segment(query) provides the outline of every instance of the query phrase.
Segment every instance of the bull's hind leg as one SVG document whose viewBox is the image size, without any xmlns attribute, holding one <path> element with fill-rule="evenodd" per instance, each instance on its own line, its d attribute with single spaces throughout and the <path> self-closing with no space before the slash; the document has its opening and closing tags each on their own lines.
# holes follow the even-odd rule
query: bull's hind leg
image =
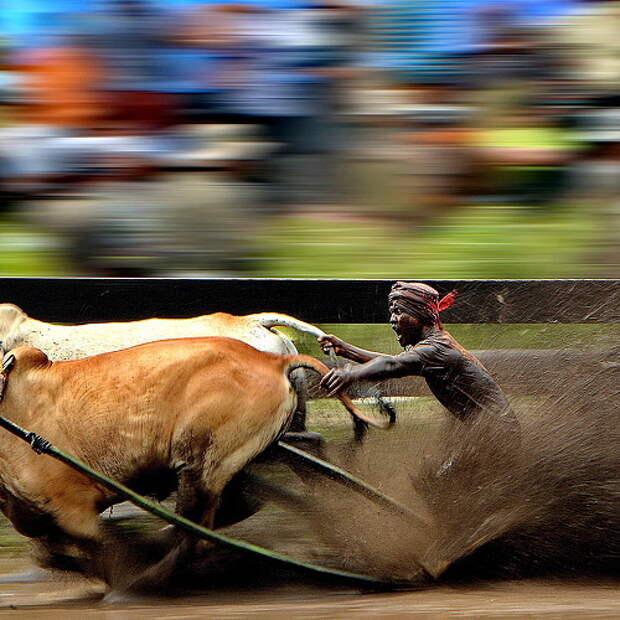
<svg viewBox="0 0 620 620">
<path fill-rule="evenodd" d="M 218 498 L 204 490 L 203 480 L 204 455 L 210 452 L 212 440 L 210 436 L 202 437 L 195 435 L 190 424 L 189 430 L 180 434 L 175 440 L 172 461 L 177 478 L 177 496 L 175 513 L 193 522 L 202 523 L 205 513 L 215 513 Z M 194 536 L 174 526 L 171 531 L 168 551 L 160 560 L 141 573 L 139 577 L 129 584 L 128 589 L 135 591 L 151 591 L 156 588 L 161 589 L 167 585 L 179 564 L 187 562 L 193 555 L 197 542 Z M 207 528 L 213 526 L 213 517 L 208 520 Z"/>
<path fill-rule="evenodd" d="M 33 540 L 31 544 L 31 553 L 34 560 L 41 569 L 48 571 L 55 571 L 76 573 L 88 576 L 91 571 L 91 559 L 86 556 L 83 549 L 79 544 L 61 537 L 53 537 L 49 536 L 44 538 Z"/>
<path fill-rule="evenodd" d="M 297 404 L 288 430 L 293 433 L 302 433 L 306 431 L 306 416 L 307 412 L 306 408 L 306 404 L 308 396 L 306 385 L 305 375 L 302 370 L 299 369 L 292 372 L 290 377 L 290 381 L 297 394 Z"/>
<path fill-rule="evenodd" d="M 176 513 L 209 529 L 213 529 L 217 509 L 220 497 L 225 487 L 235 474 L 239 471 L 264 447 L 268 440 L 263 436 L 257 434 L 248 438 L 224 457 L 211 442 L 199 449 L 197 442 L 191 442 L 191 448 L 185 448 L 183 456 L 177 462 L 184 463 L 177 468 L 178 485 Z M 141 591 L 161 588 L 170 582 L 170 578 L 178 567 L 192 559 L 199 539 L 194 535 L 178 529 L 174 532 L 174 547 L 158 562 L 143 573 L 130 586 L 131 590 Z"/>
<path fill-rule="evenodd" d="M 301 368 L 291 372 L 290 381 L 296 393 L 297 401 L 290 423 L 286 429 L 282 439 L 290 443 L 293 443 L 302 449 L 320 452 L 323 438 L 320 433 L 308 431 L 306 423 L 307 413 L 307 402 L 309 397 L 309 393 L 306 380 L 306 376 Z"/>
</svg>

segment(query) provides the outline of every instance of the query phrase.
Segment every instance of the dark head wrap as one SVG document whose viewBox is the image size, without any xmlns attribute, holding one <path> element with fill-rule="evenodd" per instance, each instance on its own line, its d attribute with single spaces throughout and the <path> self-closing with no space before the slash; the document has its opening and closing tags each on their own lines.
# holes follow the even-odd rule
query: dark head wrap
<svg viewBox="0 0 620 620">
<path fill-rule="evenodd" d="M 439 294 L 433 287 L 422 283 L 412 282 L 397 281 L 393 286 L 389 295 L 388 300 L 390 304 L 395 304 L 404 312 L 419 319 L 426 324 L 430 324 L 439 323 L 439 313 L 452 305 L 456 296 L 456 291 L 452 291 L 440 299 Z"/>
</svg>

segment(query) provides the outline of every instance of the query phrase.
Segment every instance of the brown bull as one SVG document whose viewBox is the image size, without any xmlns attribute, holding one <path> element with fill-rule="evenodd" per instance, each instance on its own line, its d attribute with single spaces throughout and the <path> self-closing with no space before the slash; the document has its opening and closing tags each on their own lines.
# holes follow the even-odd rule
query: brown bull
<svg viewBox="0 0 620 620">
<path fill-rule="evenodd" d="M 287 376 L 294 368 L 305 367 L 324 375 L 328 368 L 310 356 L 265 354 L 242 342 L 226 338 L 191 338 L 159 341 L 75 361 L 51 362 L 41 350 L 26 345 L 12 351 L 17 361 L 9 374 L 0 408 L 0 414 L 43 437 L 96 470 L 141 492 L 165 496 L 177 487 L 177 513 L 211 528 L 219 497 L 231 477 L 282 434 L 295 408 L 296 394 Z M 35 454 L 28 445 L 8 434 L 0 434 L 0 507 L 20 533 L 39 540 L 49 554 L 63 553 L 69 543 L 76 546 L 92 560 L 95 573 L 110 582 L 105 561 L 108 554 L 100 553 L 107 538 L 98 514 L 121 499 L 105 488 L 50 457 Z M 191 552 L 194 541 L 187 537 L 155 568 L 170 572 L 182 554 Z M 345 394 L 339 397 L 351 414 L 363 418 Z"/>
</svg>

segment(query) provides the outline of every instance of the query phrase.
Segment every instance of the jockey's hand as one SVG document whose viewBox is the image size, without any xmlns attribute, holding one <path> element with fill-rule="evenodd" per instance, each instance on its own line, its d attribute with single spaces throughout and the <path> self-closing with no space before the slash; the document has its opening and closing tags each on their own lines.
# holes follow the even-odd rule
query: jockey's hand
<svg viewBox="0 0 620 620">
<path fill-rule="evenodd" d="M 328 392 L 328 396 L 333 396 L 345 389 L 355 380 L 354 375 L 350 368 L 333 368 L 323 377 L 320 383 L 320 387 L 324 389 Z"/>
<path fill-rule="evenodd" d="M 339 338 L 331 334 L 327 334 L 318 338 L 318 342 L 322 349 L 325 353 L 329 354 L 333 351 L 335 354 L 340 355 L 345 354 L 348 350 L 347 344 Z"/>
</svg>

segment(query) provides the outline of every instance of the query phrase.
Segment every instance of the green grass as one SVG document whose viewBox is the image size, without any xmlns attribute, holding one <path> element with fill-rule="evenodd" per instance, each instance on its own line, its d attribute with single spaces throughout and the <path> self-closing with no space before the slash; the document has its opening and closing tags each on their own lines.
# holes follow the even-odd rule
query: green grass
<svg viewBox="0 0 620 620">
<path fill-rule="evenodd" d="M 477 132 L 475 142 L 477 146 L 490 147 L 552 149 L 575 150 L 583 148 L 583 144 L 575 140 L 575 136 L 563 129 L 556 127 L 507 127 Z"/>
<path fill-rule="evenodd" d="M 272 217 L 266 220 L 253 241 L 257 260 L 246 275 L 280 277 L 411 278 L 418 279 L 453 278 L 533 278 L 596 277 L 597 265 L 593 263 L 603 226 L 589 205 L 566 207 L 550 205 L 536 209 L 520 206 L 495 206 L 456 207 L 450 214 L 436 219 L 433 226 L 416 230 L 411 224 L 382 221 L 344 221 L 340 218 Z M 0 219 L 0 275 L 73 275 L 72 270 L 59 251 L 48 245 L 55 242 L 53 236 L 22 223 L 14 216 L 2 215 Z M 398 202 L 397 211 L 410 210 L 411 197 L 395 169 L 406 176 L 411 174 L 405 161 L 395 168 L 391 163 L 386 177 L 385 166 L 376 161 L 364 166 L 343 167 L 340 171 L 344 185 L 358 205 L 348 207 L 350 213 L 364 216 L 370 212 L 377 217 L 388 214 Z M 553 127 L 516 126 L 483 130 L 477 133 L 479 146 L 572 149 L 581 147 L 566 130 Z"/>
<path fill-rule="evenodd" d="M 278 216 L 268 219 L 258 231 L 253 243 L 257 260 L 246 275 L 273 277 L 413 278 L 418 279 L 451 278 L 535 278 L 596 277 L 597 266 L 593 261 L 602 226 L 585 205 L 569 209 L 557 207 L 541 209 L 513 206 L 476 206 L 460 208 L 436 220 L 433 226 L 418 231 L 409 225 L 380 220 L 366 221 L 345 221 L 335 218 Z M 0 218 L 0 274 L 5 276 L 74 275 L 75 271 L 62 255 L 52 235 L 5 215 Z"/>
<path fill-rule="evenodd" d="M 600 226 L 586 208 L 537 210 L 525 207 L 479 206 L 458 209 L 451 214 L 438 219 L 435 225 L 421 231 L 380 221 L 364 222 L 336 221 L 313 218 L 281 217 L 266 225 L 257 240 L 262 260 L 260 275 L 276 277 L 318 277 L 407 278 L 425 279 L 442 278 L 551 278 L 592 276 L 597 267 L 590 263 L 591 248 L 595 246 Z"/>
<path fill-rule="evenodd" d="M 58 249 L 56 241 L 53 236 L 46 232 L 19 221 L 18 218 L 6 216 L 0 217 L 0 275 L 9 276 L 58 276 L 71 274 L 70 266 Z"/>
<path fill-rule="evenodd" d="M 614 324 L 517 324 L 485 325 L 460 324 L 446 326 L 462 345 L 471 350 L 498 349 L 572 349 L 592 350 L 609 348 L 610 343 L 620 340 L 620 325 Z M 402 352 L 390 327 L 386 324 L 324 324 L 319 326 L 328 333 L 333 333 L 351 343 L 364 348 L 390 354 Z M 322 354 L 314 338 L 291 330 L 284 330 L 301 352 L 316 356 Z"/>
</svg>

